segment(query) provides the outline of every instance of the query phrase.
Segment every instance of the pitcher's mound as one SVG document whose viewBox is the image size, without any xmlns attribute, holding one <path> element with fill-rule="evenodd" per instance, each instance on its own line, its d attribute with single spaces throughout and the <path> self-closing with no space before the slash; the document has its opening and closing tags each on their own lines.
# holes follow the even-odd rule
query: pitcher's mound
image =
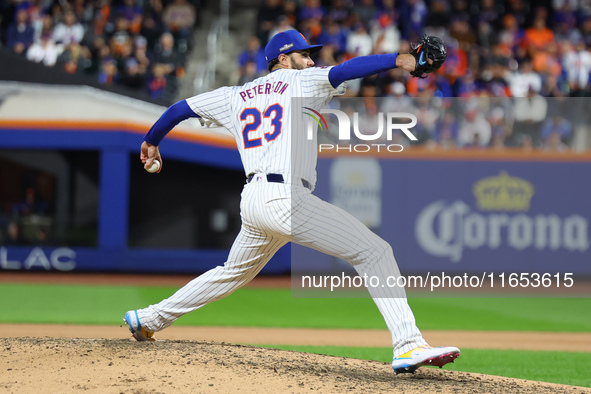
<svg viewBox="0 0 591 394">
<path fill-rule="evenodd" d="M 131 339 L 127 340 L 56 338 L 0 338 L 0 391 L 15 392 L 72 392 L 83 391 L 101 393 L 193 393 L 197 392 L 298 393 L 320 392 L 324 393 L 361 392 L 448 393 L 576 393 L 591 392 L 589 389 L 470 373 L 423 368 L 411 375 L 395 375 L 388 363 L 344 358 L 211 342 L 181 341 L 136 342 Z"/>
</svg>

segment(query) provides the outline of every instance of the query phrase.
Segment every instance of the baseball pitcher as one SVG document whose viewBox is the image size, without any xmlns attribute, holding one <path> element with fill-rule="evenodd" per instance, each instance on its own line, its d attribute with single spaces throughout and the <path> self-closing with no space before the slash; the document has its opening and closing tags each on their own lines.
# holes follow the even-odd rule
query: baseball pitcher
<svg viewBox="0 0 591 394">
<path fill-rule="evenodd" d="M 306 128 L 292 128 L 294 117 L 304 117 L 303 113 L 293 110 L 290 103 L 293 97 L 304 98 L 314 110 L 319 111 L 335 96 L 345 93 L 345 81 L 365 77 L 397 67 L 402 68 L 420 79 L 440 68 L 446 58 L 446 49 L 441 39 L 427 36 L 414 46 L 410 54 L 381 54 L 354 58 L 337 66 L 316 68 L 309 55 L 322 49 L 320 45 L 309 45 L 299 32 L 292 30 L 276 34 L 264 49 L 270 73 L 242 86 L 224 87 L 178 102 L 166 110 L 149 131 L 142 144 L 140 158 L 146 169 L 150 168 L 155 160 L 163 161 L 158 146 L 167 133 L 180 122 L 191 117 L 198 117 L 204 122 L 215 122 L 230 131 L 235 138 L 246 175 L 246 182 L 241 195 L 241 230 L 233 244 L 226 262 L 194 279 L 167 299 L 143 309 L 128 311 L 124 318 L 134 338 L 139 341 L 154 340 L 154 333 L 168 327 L 181 316 L 228 295 L 253 279 L 275 253 L 288 242 L 300 244 L 342 259 L 352 264 L 358 273 L 383 277 L 400 275 L 391 246 L 351 215 L 311 194 L 316 182 L 316 146 L 293 144 Z M 460 355 L 457 347 L 430 347 L 422 337 L 406 299 L 404 289 L 368 288 L 369 292 L 384 318 L 392 335 L 393 351 L 393 368 L 396 373 L 411 372 L 424 365 L 444 366 Z"/>
</svg>

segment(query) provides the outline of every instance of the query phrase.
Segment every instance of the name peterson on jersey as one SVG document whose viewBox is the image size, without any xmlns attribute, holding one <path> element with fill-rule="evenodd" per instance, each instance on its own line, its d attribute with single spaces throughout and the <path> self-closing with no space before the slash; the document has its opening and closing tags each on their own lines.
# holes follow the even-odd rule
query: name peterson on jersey
<svg viewBox="0 0 591 394">
<path fill-rule="evenodd" d="M 314 185 L 316 181 L 316 171 L 317 151 L 316 140 L 307 140 L 306 135 L 306 120 L 303 111 L 304 106 L 318 110 L 324 108 L 331 98 L 344 93 L 346 88 L 346 83 L 341 84 L 335 89 L 330 83 L 328 76 L 331 67 L 315 67 L 302 70 L 278 69 L 265 76 L 240 86 L 224 87 L 192 97 L 186 100 L 193 111 L 201 117 L 213 120 L 229 130 L 235 138 L 246 175 L 253 173 L 267 174 L 272 173 L 291 175 L 292 179 L 302 178 Z"/>
<path fill-rule="evenodd" d="M 249 99 L 254 99 L 258 95 L 266 94 L 267 95 L 272 93 L 283 94 L 287 89 L 289 85 L 281 81 L 277 81 L 273 83 L 266 83 L 257 85 L 254 87 L 240 91 L 239 95 L 245 103 Z"/>
</svg>

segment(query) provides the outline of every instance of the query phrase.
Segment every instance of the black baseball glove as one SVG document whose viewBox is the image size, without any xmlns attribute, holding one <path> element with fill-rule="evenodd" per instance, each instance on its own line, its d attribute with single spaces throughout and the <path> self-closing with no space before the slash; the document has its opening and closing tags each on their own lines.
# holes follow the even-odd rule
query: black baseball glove
<svg viewBox="0 0 591 394">
<path fill-rule="evenodd" d="M 412 76 L 420 78 L 426 78 L 428 74 L 438 70 L 445 61 L 447 56 L 447 51 L 444 43 L 439 37 L 426 35 L 421 39 L 419 40 L 418 44 L 411 44 L 412 50 L 410 53 L 416 60 L 415 70 L 410 73 Z M 428 59 L 434 61 L 429 65 Z"/>
</svg>

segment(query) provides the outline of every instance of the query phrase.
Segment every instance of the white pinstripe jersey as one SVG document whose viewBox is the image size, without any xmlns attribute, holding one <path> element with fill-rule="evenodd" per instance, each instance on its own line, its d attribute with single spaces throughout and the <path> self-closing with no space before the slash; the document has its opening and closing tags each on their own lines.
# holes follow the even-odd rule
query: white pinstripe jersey
<svg viewBox="0 0 591 394">
<path fill-rule="evenodd" d="M 313 67 L 302 70 L 279 69 L 265 76 L 240 86 L 224 87 L 186 99 L 193 112 L 204 118 L 214 120 L 232 133 L 236 140 L 246 175 L 253 173 L 268 173 L 287 174 L 306 179 L 313 185 L 316 181 L 316 167 L 317 155 L 316 132 L 312 141 L 307 139 L 305 115 L 301 110 L 302 103 L 317 111 L 323 108 L 333 96 L 343 94 L 346 85 L 342 84 L 336 90 L 330 83 L 328 77 L 330 67 L 317 68 Z M 298 109 L 292 107 L 292 98 L 300 98 Z"/>
</svg>

